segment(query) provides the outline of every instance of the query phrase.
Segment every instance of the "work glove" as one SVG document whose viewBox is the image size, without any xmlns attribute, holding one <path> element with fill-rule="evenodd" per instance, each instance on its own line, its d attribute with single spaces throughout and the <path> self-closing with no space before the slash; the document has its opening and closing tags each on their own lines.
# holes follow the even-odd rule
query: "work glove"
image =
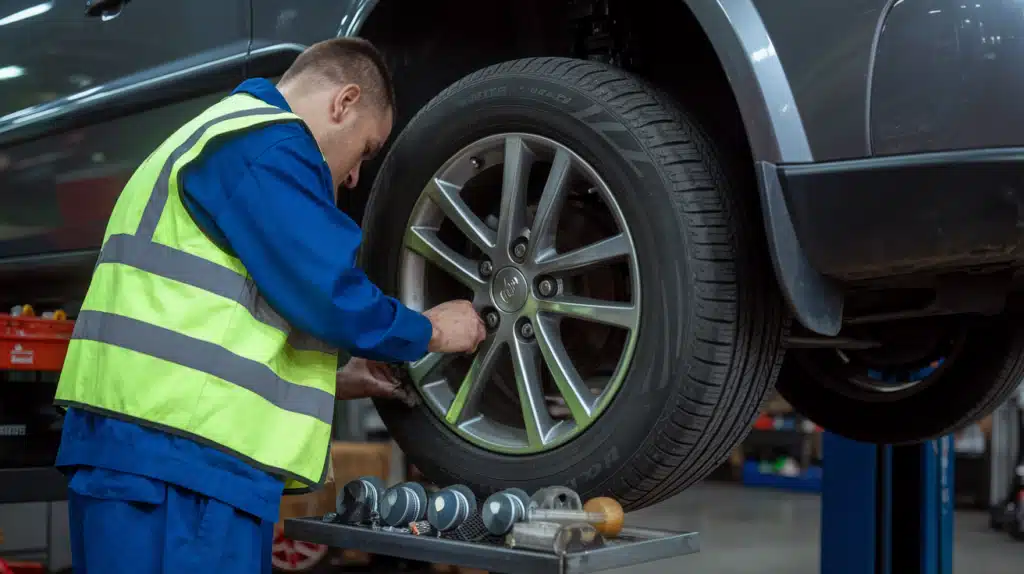
<svg viewBox="0 0 1024 574">
<path fill-rule="evenodd" d="M 403 376 L 400 368 L 384 363 L 353 357 L 336 374 L 336 400 L 348 400 L 362 398 L 375 398 L 396 399 L 411 407 L 416 406 L 419 402 L 419 395 L 412 387 L 407 378 Z"/>
</svg>

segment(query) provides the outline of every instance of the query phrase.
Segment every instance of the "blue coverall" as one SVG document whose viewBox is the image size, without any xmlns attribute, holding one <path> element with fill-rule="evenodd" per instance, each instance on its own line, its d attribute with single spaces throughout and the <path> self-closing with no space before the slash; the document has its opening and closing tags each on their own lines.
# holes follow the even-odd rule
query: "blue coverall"
<svg viewBox="0 0 1024 574">
<path fill-rule="evenodd" d="M 335 207 L 331 175 L 314 139 L 298 124 L 273 124 L 232 139 L 189 168 L 183 178 L 184 202 L 196 221 L 212 240 L 235 254 L 242 261 L 269 302 L 296 327 L 361 357 L 378 360 L 411 361 L 424 356 L 432 330 L 428 319 L 381 293 L 354 264 L 362 233 L 355 222 Z M 282 480 L 212 448 L 136 424 L 72 408 L 67 411 L 56 465 L 69 476 L 69 507 L 73 565 L 76 574 L 147 574 L 156 572 L 238 574 L 269 572 L 272 534 L 283 490 Z M 266 79 L 251 79 L 240 84 L 234 92 L 246 92 L 284 110 L 291 111 L 282 94 Z"/>
</svg>

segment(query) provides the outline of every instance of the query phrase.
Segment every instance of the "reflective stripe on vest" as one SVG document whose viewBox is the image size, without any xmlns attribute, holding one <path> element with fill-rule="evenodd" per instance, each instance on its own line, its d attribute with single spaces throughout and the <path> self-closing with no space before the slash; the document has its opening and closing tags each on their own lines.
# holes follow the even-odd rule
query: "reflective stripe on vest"
<svg viewBox="0 0 1024 574">
<path fill-rule="evenodd" d="M 293 116 L 275 107 L 266 107 L 253 109 L 241 110 L 216 117 L 206 122 L 193 132 L 182 144 L 172 151 L 160 172 L 156 184 L 143 212 L 136 236 L 145 239 L 152 239 L 166 203 L 169 196 L 169 187 L 172 169 L 181 157 L 195 146 L 205 133 L 214 125 L 238 118 L 261 116 L 280 116 L 288 119 L 284 121 L 295 121 Z"/>
<path fill-rule="evenodd" d="M 326 473 L 338 351 L 312 337 L 295 330 L 264 299 L 239 261 L 216 246 L 194 223 L 179 200 L 178 179 L 185 165 L 197 159 L 212 141 L 271 123 L 299 121 L 297 117 L 244 94 L 223 99 L 170 137 L 134 174 L 114 209 L 89 291 L 77 320 L 55 401 L 146 424 L 214 446 L 288 479 L 287 489 L 321 483 Z"/>
<path fill-rule="evenodd" d="M 131 350 L 212 375 L 253 392 L 283 410 L 313 417 L 328 424 L 332 424 L 334 407 L 333 396 L 319 389 L 292 384 L 278 377 L 264 365 L 226 352 L 223 348 L 127 317 L 84 310 L 76 319 L 75 338 L 100 342 Z"/>
<path fill-rule="evenodd" d="M 171 248 L 164 245 L 142 240 L 135 236 L 118 234 L 110 237 L 101 252 L 97 265 L 104 263 L 120 263 L 213 293 L 234 300 L 249 310 L 256 319 L 276 329 L 285 331 L 290 328 L 289 323 L 273 309 L 258 292 L 250 279 L 222 266 Z M 329 346 L 306 334 L 293 332 L 288 341 L 295 349 L 325 352 L 334 352 Z M 238 297 L 241 292 L 244 296 Z"/>
</svg>

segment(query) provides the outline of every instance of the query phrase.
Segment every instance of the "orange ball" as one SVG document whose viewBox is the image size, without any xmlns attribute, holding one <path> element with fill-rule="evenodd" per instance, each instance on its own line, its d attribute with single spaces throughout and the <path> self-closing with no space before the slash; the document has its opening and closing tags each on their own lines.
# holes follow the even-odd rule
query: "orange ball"
<svg viewBox="0 0 1024 574">
<path fill-rule="evenodd" d="M 605 520 L 594 525 L 597 530 L 604 536 L 610 538 L 616 537 L 622 530 L 624 519 L 624 512 L 620 504 L 613 499 L 606 497 L 598 497 L 587 501 L 583 509 L 586 512 L 590 512 L 601 513 L 605 515 Z"/>
</svg>

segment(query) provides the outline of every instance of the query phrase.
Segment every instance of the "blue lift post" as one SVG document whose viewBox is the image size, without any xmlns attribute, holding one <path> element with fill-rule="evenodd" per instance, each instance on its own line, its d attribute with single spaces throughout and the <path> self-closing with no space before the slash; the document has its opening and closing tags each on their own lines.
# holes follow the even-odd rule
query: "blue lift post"
<svg viewBox="0 0 1024 574">
<path fill-rule="evenodd" d="M 885 446 L 857 442 L 825 432 L 823 448 L 824 467 L 822 485 L 821 540 L 821 574 L 951 574 L 953 569 L 953 438 L 949 436 L 917 445 L 905 446 Z"/>
</svg>

